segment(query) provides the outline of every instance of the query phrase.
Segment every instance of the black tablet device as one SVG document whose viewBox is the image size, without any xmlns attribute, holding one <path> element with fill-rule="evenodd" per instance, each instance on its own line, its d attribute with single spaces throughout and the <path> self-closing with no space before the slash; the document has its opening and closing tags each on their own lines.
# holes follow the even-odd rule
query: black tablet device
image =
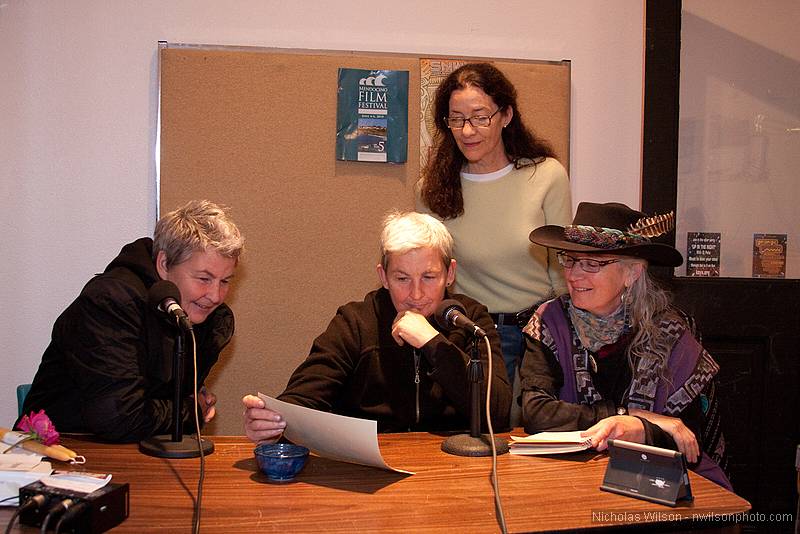
<svg viewBox="0 0 800 534">
<path fill-rule="evenodd" d="M 680 500 L 692 500 L 691 490 L 684 455 L 676 451 L 619 440 L 608 440 L 610 458 L 601 489 L 607 491 L 647 500 L 675 507 Z"/>
</svg>

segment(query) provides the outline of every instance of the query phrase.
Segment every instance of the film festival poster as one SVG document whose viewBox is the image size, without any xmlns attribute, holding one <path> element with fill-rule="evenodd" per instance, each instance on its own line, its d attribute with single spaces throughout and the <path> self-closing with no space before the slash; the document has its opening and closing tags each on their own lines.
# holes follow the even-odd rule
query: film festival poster
<svg viewBox="0 0 800 534">
<path fill-rule="evenodd" d="M 338 73 L 337 120 L 336 141 L 336 156 L 337 160 L 352 161 L 402 163 L 407 162 L 408 140 L 408 71 L 351 69 L 347 68 L 339 68 Z"/>
<path fill-rule="evenodd" d="M 466 60 L 444 59 L 432 59 L 422 58 L 420 62 L 420 87 L 421 91 L 420 108 L 420 168 L 424 169 L 433 146 L 433 142 L 436 132 L 433 114 L 433 108 L 436 90 L 448 75 L 461 66 L 470 63 Z"/>
<path fill-rule="evenodd" d="M 699 232 L 688 232 L 687 235 L 686 275 L 692 277 L 720 277 L 720 261 L 721 233 Z"/>
<path fill-rule="evenodd" d="M 787 234 L 754 234 L 753 239 L 753 278 L 785 278 L 786 268 L 787 246 Z"/>
</svg>

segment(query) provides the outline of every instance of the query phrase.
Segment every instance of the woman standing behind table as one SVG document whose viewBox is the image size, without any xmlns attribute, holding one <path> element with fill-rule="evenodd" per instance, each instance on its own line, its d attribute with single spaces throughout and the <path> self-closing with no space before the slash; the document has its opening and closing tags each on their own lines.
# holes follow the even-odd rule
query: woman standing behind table
<svg viewBox="0 0 800 534">
<path fill-rule="evenodd" d="M 569 293 L 540 306 L 525 329 L 527 345 L 521 368 L 523 418 L 526 432 L 583 430 L 598 450 L 606 449 L 608 439 L 619 439 L 682 451 L 693 470 L 731 490 L 731 486 L 720 466 L 726 464 L 715 381 L 719 366 L 697 340 L 685 315 L 671 305 L 668 295 L 654 283 L 647 271 L 648 264 L 676 267 L 684 262 L 680 252 L 668 245 L 652 242 L 650 238 L 673 229 L 672 215 L 649 217 L 620 203 L 597 204 L 585 202 L 578 206 L 573 224 L 565 227 L 550 225 L 536 229 L 529 235 L 532 242 L 558 250 L 559 261 L 564 268 Z"/>
<path fill-rule="evenodd" d="M 564 292 L 566 287 L 555 257 L 543 247 L 531 244 L 527 239 L 531 229 L 548 224 L 567 225 L 572 218 L 568 175 L 546 142 L 535 137 L 523 122 L 517 104 L 515 88 L 499 69 L 487 63 L 475 63 L 462 66 L 450 74 L 437 89 L 433 110 L 437 131 L 434 150 L 418 185 L 418 209 L 431 212 L 442 220 L 454 239 L 459 263 L 456 291 L 469 295 L 487 306 L 500 334 L 505 363 L 511 381 L 524 349 L 521 327 L 526 324 L 531 312 L 525 313 L 533 304 Z"/>
</svg>

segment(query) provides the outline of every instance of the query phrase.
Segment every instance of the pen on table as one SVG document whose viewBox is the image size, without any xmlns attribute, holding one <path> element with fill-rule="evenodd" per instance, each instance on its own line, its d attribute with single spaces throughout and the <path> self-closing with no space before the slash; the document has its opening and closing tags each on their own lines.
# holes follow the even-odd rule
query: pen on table
<svg viewBox="0 0 800 534">
<path fill-rule="evenodd" d="M 60 461 L 68 462 L 78 456 L 74 451 L 60 445 L 55 445 L 51 446 L 45 445 L 36 441 L 29 440 L 21 441 L 17 440 L 11 443 L 5 441 L 5 436 L 10 433 L 19 437 L 22 434 L 0 427 L 0 439 L 13 447 L 18 446 L 35 453 Z"/>
</svg>

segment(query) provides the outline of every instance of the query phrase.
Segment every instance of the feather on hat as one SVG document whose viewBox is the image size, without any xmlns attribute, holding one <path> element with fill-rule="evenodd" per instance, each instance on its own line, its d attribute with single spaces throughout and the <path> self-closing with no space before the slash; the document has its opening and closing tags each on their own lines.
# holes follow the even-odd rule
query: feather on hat
<svg viewBox="0 0 800 534">
<path fill-rule="evenodd" d="M 565 226 L 551 225 L 543 226 L 532 231 L 528 238 L 534 243 L 559 250 L 630 256 L 642 258 L 655 265 L 677 267 L 683 263 L 683 258 L 679 251 L 670 245 L 652 242 L 651 238 L 665 234 L 674 228 L 674 213 L 647 217 L 644 213 L 632 209 L 622 203 L 607 203 L 603 204 L 583 202 L 578 205 L 572 225 Z"/>
</svg>

